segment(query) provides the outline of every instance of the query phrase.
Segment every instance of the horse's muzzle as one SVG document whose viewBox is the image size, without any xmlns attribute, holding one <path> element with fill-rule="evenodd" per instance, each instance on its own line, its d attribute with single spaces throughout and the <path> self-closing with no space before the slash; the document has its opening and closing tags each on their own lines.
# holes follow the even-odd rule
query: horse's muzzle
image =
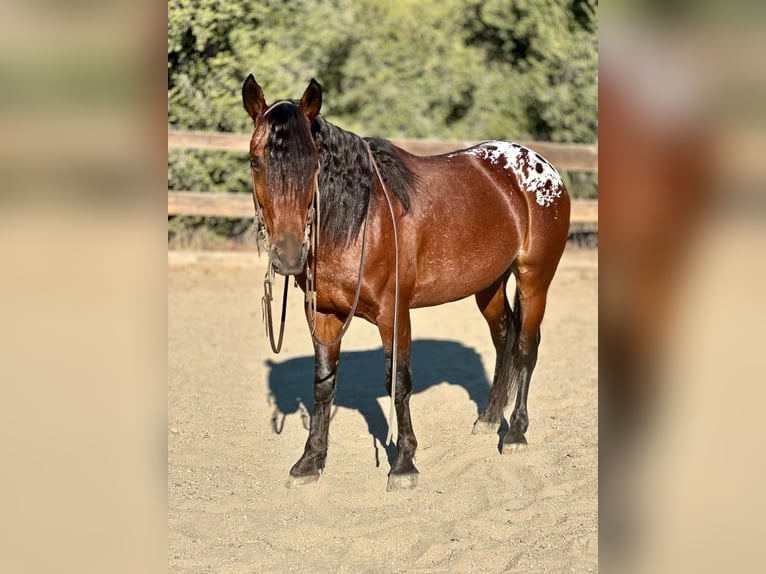
<svg viewBox="0 0 766 574">
<path fill-rule="evenodd" d="M 271 249 L 271 261 L 275 271 L 282 275 L 300 275 L 303 271 L 307 260 L 308 250 L 308 241 L 300 241 L 291 236 L 288 236 L 276 242 Z"/>
</svg>

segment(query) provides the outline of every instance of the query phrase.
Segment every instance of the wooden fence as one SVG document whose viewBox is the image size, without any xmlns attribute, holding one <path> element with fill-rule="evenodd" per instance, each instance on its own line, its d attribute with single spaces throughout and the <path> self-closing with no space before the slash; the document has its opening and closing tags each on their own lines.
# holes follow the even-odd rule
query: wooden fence
<svg viewBox="0 0 766 574">
<path fill-rule="evenodd" d="M 255 215 L 251 194 L 207 193 L 195 191 L 168 191 L 168 215 L 208 216 L 238 218 L 251 218 Z M 543 142 L 519 142 L 541 154 L 560 170 L 598 173 L 598 145 L 572 144 L 559 144 Z M 250 135 L 236 134 L 168 130 L 168 148 L 227 151 L 245 154 L 249 148 Z M 394 144 L 416 155 L 429 155 L 443 153 L 471 146 L 476 141 L 457 141 L 393 139 Z M 571 222 L 577 224 L 593 225 L 598 223 L 598 200 L 573 200 Z"/>
<path fill-rule="evenodd" d="M 210 216 L 247 219 L 254 217 L 254 204 L 250 194 L 226 193 L 180 192 L 171 191 L 168 194 L 168 215 Z M 589 224 L 598 224 L 598 200 L 573 200 L 571 219 L 572 223 Z"/>
</svg>

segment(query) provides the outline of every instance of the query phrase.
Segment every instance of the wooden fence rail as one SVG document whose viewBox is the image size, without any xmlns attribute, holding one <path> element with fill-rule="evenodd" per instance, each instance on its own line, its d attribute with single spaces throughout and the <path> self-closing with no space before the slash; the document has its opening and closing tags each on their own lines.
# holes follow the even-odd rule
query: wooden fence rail
<svg viewBox="0 0 766 574">
<path fill-rule="evenodd" d="M 598 146 L 587 144 L 566 144 L 542 142 L 528 142 L 518 142 L 540 153 L 559 170 L 589 172 L 598 172 Z M 189 149 L 226 151 L 246 153 L 249 148 L 250 135 L 242 134 L 168 130 L 168 149 Z M 468 147 L 480 142 L 461 140 L 393 139 L 394 144 L 416 155 L 432 155 L 445 153 Z"/>
<path fill-rule="evenodd" d="M 245 219 L 254 217 L 254 206 L 251 194 L 213 193 L 168 191 L 168 215 L 184 215 L 238 218 Z M 586 224 L 596 224 L 598 220 L 598 200 L 573 200 L 572 207 L 571 221 Z"/>
<path fill-rule="evenodd" d="M 209 193 L 190 191 L 168 191 L 168 215 L 183 215 L 240 218 L 253 218 L 254 209 L 251 194 Z M 598 173 L 598 146 L 581 144 L 559 144 L 543 142 L 519 142 L 540 153 L 560 170 L 591 172 Z M 241 134 L 168 130 L 168 148 L 227 151 L 246 153 L 249 145 L 250 135 Z M 433 155 L 467 147 L 479 142 L 402 139 L 394 139 L 393 143 L 416 155 Z M 573 224 L 598 225 L 598 200 L 573 200 L 571 220 Z"/>
</svg>

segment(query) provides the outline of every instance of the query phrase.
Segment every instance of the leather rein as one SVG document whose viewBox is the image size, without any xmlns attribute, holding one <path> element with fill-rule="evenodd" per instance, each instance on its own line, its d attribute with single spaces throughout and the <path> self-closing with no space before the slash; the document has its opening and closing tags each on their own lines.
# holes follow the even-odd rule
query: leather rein
<svg viewBox="0 0 766 574">
<path fill-rule="evenodd" d="M 360 260 L 356 288 L 353 303 L 339 334 L 331 341 L 322 341 L 316 333 L 317 295 L 316 288 L 317 248 L 321 217 L 321 205 L 317 171 L 314 177 L 314 195 L 310 206 L 304 231 L 304 245 L 308 243 L 308 256 L 312 257 L 313 269 L 307 265 L 306 272 L 307 276 L 304 305 L 311 336 L 315 344 L 328 347 L 338 344 L 346 333 L 357 310 L 361 292 L 367 241 L 369 216 L 372 197 L 369 198 L 364 220 Z M 289 284 L 289 275 L 285 277 L 279 333 L 275 342 L 272 306 L 272 282 L 275 278 L 275 270 L 272 263 L 269 237 L 261 207 L 255 192 L 255 183 L 253 175 L 256 232 L 264 246 L 269 259 L 264 282 L 264 295 L 262 299 L 262 313 L 267 335 L 273 352 L 277 354 L 281 351 L 286 320 L 287 295 Z M 400 257 L 397 227 L 393 205 L 389 192 L 367 142 L 363 139 L 370 162 L 374 169 L 390 213 L 393 229 L 395 248 L 395 291 L 393 329 L 390 408 L 386 443 L 392 443 L 394 430 L 397 362 L 397 349 L 400 281 L 399 276 L 399 261 Z"/>
</svg>

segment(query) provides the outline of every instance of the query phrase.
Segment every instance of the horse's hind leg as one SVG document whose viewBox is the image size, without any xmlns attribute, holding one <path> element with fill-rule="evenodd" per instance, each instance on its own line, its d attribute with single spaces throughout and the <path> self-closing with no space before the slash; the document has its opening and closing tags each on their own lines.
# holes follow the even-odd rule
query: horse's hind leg
<svg viewBox="0 0 766 574">
<path fill-rule="evenodd" d="M 496 354 L 495 369 L 487 406 L 474 423 L 473 434 L 497 433 L 503 413 L 508 401 L 509 394 L 511 390 L 511 375 L 512 348 L 516 340 L 518 329 L 518 322 L 508 303 L 505 291 L 507 280 L 510 274 L 510 269 L 488 288 L 475 295 L 477 304 L 489 327 Z"/>
<path fill-rule="evenodd" d="M 308 437 L 303 454 L 291 469 L 290 474 L 294 484 L 308 482 L 318 479 L 320 467 L 327 455 L 330 413 L 336 390 L 338 361 L 340 350 L 340 343 L 326 347 L 315 342 L 314 391 L 314 408 Z M 322 341 L 332 341 L 340 332 L 343 323 L 335 315 L 329 314 L 317 313 L 316 334 Z"/>
<path fill-rule="evenodd" d="M 515 405 L 509 423 L 509 429 L 505 436 L 501 445 L 501 452 L 510 452 L 524 447 L 527 443 L 525 436 L 528 426 L 527 400 L 531 376 L 537 361 L 538 348 L 540 341 L 540 327 L 545 311 L 548 288 L 553 277 L 556 266 L 550 264 L 530 265 L 521 258 L 515 272 L 517 283 L 514 305 L 514 310 L 519 318 L 519 336 L 512 348 L 513 355 L 512 386 L 517 389 Z"/>
</svg>

